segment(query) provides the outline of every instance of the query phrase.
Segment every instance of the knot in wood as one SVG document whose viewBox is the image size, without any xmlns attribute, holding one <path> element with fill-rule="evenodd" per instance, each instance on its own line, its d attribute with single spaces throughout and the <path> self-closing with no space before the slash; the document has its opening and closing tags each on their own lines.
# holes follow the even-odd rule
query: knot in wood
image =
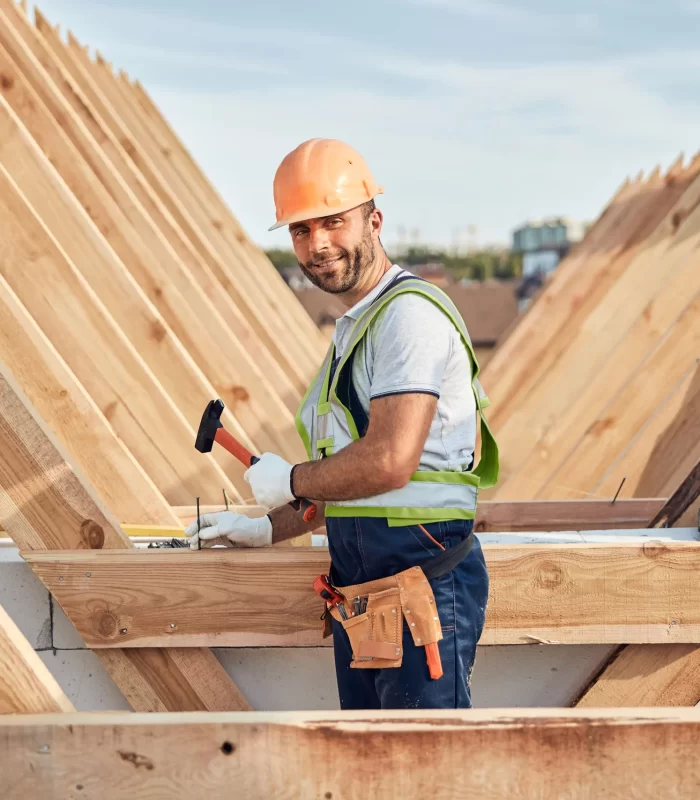
<svg viewBox="0 0 700 800">
<path fill-rule="evenodd" d="M 642 544 L 642 552 L 644 556 L 652 560 L 656 560 L 662 558 L 667 553 L 669 549 L 666 544 L 660 541 L 653 541 L 647 541 Z"/>
<path fill-rule="evenodd" d="M 116 614 L 107 610 L 102 610 L 97 612 L 93 619 L 93 625 L 98 635 L 102 638 L 112 638 L 116 637 L 120 627 L 118 618 Z"/>
<path fill-rule="evenodd" d="M 102 549 L 105 541 L 105 536 L 103 528 L 94 521 L 90 519 L 85 519 L 81 525 L 80 530 L 80 536 L 83 546 L 88 549 Z"/>
<path fill-rule="evenodd" d="M 566 575 L 563 569 L 556 563 L 552 561 L 546 561 L 540 565 L 535 576 L 535 582 L 538 587 L 551 590 L 559 588 L 566 581 Z"/>
</svg>

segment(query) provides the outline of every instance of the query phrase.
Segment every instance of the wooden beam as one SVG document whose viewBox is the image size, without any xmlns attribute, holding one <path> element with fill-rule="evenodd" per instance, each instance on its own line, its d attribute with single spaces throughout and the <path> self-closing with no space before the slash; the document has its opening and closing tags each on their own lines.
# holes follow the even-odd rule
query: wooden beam
<svg viewBox="0 0 700 800">
<path fill-rule="evenodd" d="M 642 645 L 630 645 L 620 648 L 606 664 L 602 672 L 581 693 L 575 705 L 584 708 L 591 708 L 696 706 L 700 700 L 700 647 L 693 644 L 646 644 Z"/>
<path fill-rule="evenodd" d="M 159 152 L 145 149 L 139 130 L 131 131 L 130 108 L 124 104 L 115 108 L 103 67 L 93 64 L 81 49 L 70 44 L 66 47 L 50 28 L 42 16 L 37 14 L 37 29 L 55 54 L 69 70 L 101 117 L 120 141 L 137 168 L 152 187 L 181 230 L 186 234 L 196 251 L 214 273 L 220 285 L 219 290 L 225 292 L 243 312 L 257 335 L 293 381 L 297 389 L 303 392 L 311 371 L 310 364 L 317 369 L 323 353 L 308 354 L 303 343 L 283 328 L 284 312 L 281 307 L 272 310 L 267 299 L 260 294 L 266 283 L 257 281 L 254 270 L 241 262 L 239 256 L 224 248 L 216 248 L 211 239 L 211 221 L 197 210 L 191 198 L 191 190 L 179 184 L 173 188 L 168 173 L 172 168 Z"/>
<path fill-rule="evenodd" d="M 0 606 L 0 714 L 64 712 L 75 711 L 74 707 L 33 648 L 2 606 Z"/>
<path fill-rule="evenodd" d="M 0 162 L 27 203 L 41 220 L 64 253 L 71 266 L 63 270 L 59 264 L 53 269 L 65 273 L 66 295 L 76 291 L 72 287 L 82 279 L 89 287 L 166 394 L 184 423 L 179 435 L 174 428 L 171 438 L 184 437 L 188 449 L 193 448 L 193 440 L 203 409 L 216 392 L 161 315 L 146 297 L 55 169 L 70 170 L 72 187 L 98 209 L 114 208 L 114 204 L 84 163 L 79 153 L 72 149 L 48 114 L 44 127 L 44 136 L 48 139 L 54 133 L 54 144 L 43 152 L 3 99 L 0 97 Z M 240 463 L 219 447 L 211 455 L 221 468 L 218 472 L 219 484 L 236 495 L 239 489 L 247 490 Z M 41 287 L 29 288 L 30 281 L 17 282 L 11 265 L 3 265 L 3 273 L 41 326 L 42 322 Z M 235 435 L 252 446 L 240 424 L 227 409 L 227 424 Z M 42 284 L 49 284 L 45 291 L 53 292 L 46 276 L 42 275 Z M 238 476 L 237 486 L 228 478 L 229 474 Z M 0 65 L 4 51 L 0 45 Z"/>
<path fill-rule="evenodd" d="M 521 501 L 480 501 L 474 530 L 479 533 L 490 532 L 543 532 L 618 529 L 636 529 L 646 526 L 648 520 L 658 512 L 664 504 L 664 498 L 633 498 L 611 502 L 607 500 Z M 262 516 L 267 510 L 257 505 L 239 505 L 229 504 L 229 510 L 249 516 Z M 185 525 L 196 517 L 196 506 L 173 506 L 173 511 Z M 200 506 L 200 513 L 208 513 L 226 510 L 222 499 L 221 505 Z"/>
<path fill-rule="evenodd" d="M 649 527 L 672 527 L 682 518 L 700 496 L 700 459 L 688 476 L 650 523 Z"/>
<path fill-rule="evenodd" d="M 30 797 L 98 797 L 102 800 L 129 800 L 136 796 L 182 800 L 203 795 L 212 800 L 241 796 L 255 800 L 288 797 L 329 798 L 401 798 L 407 800 L 467 798 L 471 800 L 591 798 L 654 800 L 665 797 L 689 800 L 697 796 L 700 774 L 697 743 L 700 732 L 699 709 L 612 711 L 544 709 L 504 709 L 395 712 L 304 712 L 233 714 L 63 714 L 4 718 L 0 720 L 0 791 L 5 800 L 23 800 Z"/>
<path fill-rule="evenodd" d="M 278 550 L 157 550 L 86 552 L 48 552 L 23 554 L 76 626 L 89 647 L 174 646 L 300 646 L 320 644 L 322 603 L 312 590 L 313 578 L 328 571 L 329 557 L 325 547 Z M 482 644 L 596 644 L 667 642 L 700 643 L 700 583 L 695 579 L 700 565 L 700 542 L 648 542 L 644 543 L 547 545 L 525 544 L 483 546 L 490 575 L 490 595 Z"/>
<path fill-rule="evenodd" d="M 207 294 L 221 293 L 212 276 L 203 289 L 177 250 L 184 240 L 167 220 L 165 208 L 94 108 L 33 27 L 26 24 L 8 9 L 6 14 L 0 13 L 1 71 L 10 79 L 0 86 L 1 91 L 140 286 L 217 390 L 227 407 L 233 411 L 259 447 L 282 453 L 291 436 L 296 444 L 293 416 L 301 395 L 282 397 L 293 393 L 291 383 L 285 382 L 283 372 L 261 345 L 233 303 L 226 306 L 226 315 L 221 314 Z M 97 181 L 105 187 L 102 194 L 92 185 Z"/>
<path fill-rule="evenodd" d="M 9 370 L 15 377 L 32 403 L 84 474 L 88 474 L 99 495 L 123 522 L 159 525 L 176 525 L 178 520 L 157 488 L 112 428 L 98 407 L 3 279 L 0 276 L 0 374 Z"/>
<path fill-rule="evenodd" d="M 124 442 L 170 502 L 190 502 L 197 496 L 218 500 L 222 485 L 226 485 L 234 496 L 238 493 L 217 464 L 194 450 L 195 429 L 189 424 L 107 310 L 77 271 L 0 163 L 0 214 L 3 220 L 3 233 L 0 239 L 0 273 L 70 367 Z"/>
<path fill-rule="evenodd" d="M 324 353 L 328 343 L 301 303 L 293 302 L 293 293 L 280 274 L 273 266 L 266 255 L 253 243 L 205 174 L 200 168 L 142 87 L 132 86 L 126 78 L 118 80 L 119 87 L 131 109 L 141 117 L 146 131 L 153 137 L 164 156 L 172 161 L 175 168 L 187 185 L 197 187 L 200 205 L 208 211 L 215 223 L 214 230 L 229 241 L 232 247 L 241 249 L 248 260 L 255 264 L 254 269 L 269 282 L 288 311 L 301 326 L 302 332 L 313 342 L 318 341 L 319 353 Z"/>
<path fill-rule="evenodd" d="M 108 509 L 104 506 L 91 486 L 71 463 L 67 454 L 39 416 L 12 376 L 6 372 L 0 376 L 0 523 L 24 552 L 53 548 L 129 548 L 131 544 Z M 108 655 L 98 654 L 108 673 L 135 709 L 147 711 L 185 710 L 242 710 L 250 707 L 211 652 L 206 650 L 160 651 L 142 649 Z"/>
<path fill-rule="evenodd" d="M 630 645 L 617 649 L 606 662 L 595 678 L 580 693 L 575 704 L 582 707 L 677 706 L 693 706 L 700 703 L 700 647 L 680 644 L 651 645 Z M 674 494 L 649 524 L 650 528 L 676 525 L 694 504 L 700 490 L 700 465 L 698 463 Z"/>
<path fill-rule="evenodd" d="M 609 500 L 513 501 L 480 501 L 475 526 L 476 532 L 487 532 L 566 531 L 637 528 L 645 526 L 649 520 L 663 505 L 664 499 L 635 498 L 619 500 L 613 503 Z"/>
</svg>

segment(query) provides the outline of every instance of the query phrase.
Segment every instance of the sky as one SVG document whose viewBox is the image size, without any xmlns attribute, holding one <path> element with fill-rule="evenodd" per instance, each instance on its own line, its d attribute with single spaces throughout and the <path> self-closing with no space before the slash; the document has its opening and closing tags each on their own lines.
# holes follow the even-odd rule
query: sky
<svg viewBox="0 0 700 800">
<path fill-rule="evenodd" d="M 700 147 L 700 0 L 593 0 L 585 4 L 551 0 L 355 0 L 333 3 L 311 0 L 44 0 L 39 7 L 49 19 L 142 83 L 254 241 L 264 248 L 289 246 L 288 230 L 266 231 L 274 221 L 272 182 L 279 161 L 301 142 L 314 137 L 341 138 L 361 152 L 385 193 L 377 199 L 385 217 L 383 239 L 386 246 L 409 242 L 446 246 L 508 244 L 513 229 L 530 219 L 557 214 L 593 221 L 626 176 L 670 165 L 682 151 L 691 158 Z"/>
</svg>

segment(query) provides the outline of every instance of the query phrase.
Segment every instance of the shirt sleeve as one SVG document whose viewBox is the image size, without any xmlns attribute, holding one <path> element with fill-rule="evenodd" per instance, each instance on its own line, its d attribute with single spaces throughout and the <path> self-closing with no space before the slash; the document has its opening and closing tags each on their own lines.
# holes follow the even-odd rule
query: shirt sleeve
<svg viewBox="0 0 700 800">
<path fill-rule="evenodd" d="M 453 346 L 454 326 L 447 316 L 427 298 L 414 294 L 404 294 L 392 300 L 373 321 L 371 332 L 372 363 L 370 387 L 370 399 L 395 394 L 415 392 L 432 394 L 439 397 L 444 374 Z"/>
</svg>

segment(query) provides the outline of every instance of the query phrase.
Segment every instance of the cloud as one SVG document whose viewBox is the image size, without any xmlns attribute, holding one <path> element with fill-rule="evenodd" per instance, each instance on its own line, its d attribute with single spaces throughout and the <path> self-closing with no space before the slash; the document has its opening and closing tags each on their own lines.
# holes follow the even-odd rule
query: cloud
<svg viewBox="0 0 700 800">
<path fill-rule="evenodd" d="M 480 242 L 506 241 L 510 230 L 528 217 L 562 213 L 581 218 L 595 217 L 625 176 L 660 162 L 668 165 L 683 148 L 690 155 L 697 146 L 700 113 L 692 91 L 681 92 L 678 81 L 691 81 L 700 66 L 700 53 L 655 35 L 649 46 L 633 32 L 626 36 L 633 51 L 582 47 L 574 53 L 566 49 L 573 34 L 605 42 L 596 30 L 605 9 L 601 3 L 584 12 L 564 6 L 554 14 L 535 2 L 514 9 L 508 2 L 473 0 L 376 0 L 376 14 L 387 13 L 393 26 L 402 7 L 421 11 L 400 16 L 399 31 L 381 45 L 344 25 L 327 25 L 324 31 L 309 27 L 295 14 L 269 13 L 270 23 L 264 21 L 265 0 L 245 20 L 234 14 L 220 21 L 196 15 L 81 2 L 80 38 L 99 47 L 112 62 L 139 77 L 254 240 L 266 246 L 288 243 L 286 231 L 267 233 L 274 212 L 270 185 L 278 162 L 294 145 L 313 136 L 339 137 L 351 143 L 365 155 L 387 193 L 380 200 L 386 215 L 386 242 L 396 239 L 398 225 L 420 229 L 424 241 L 448 243 L 454 228 L 476 224 Z M 449 29 L 479 37 L 483 28 L 511 35 L 492 51 L 476 54 L 474 46 L 431 47 L 430 33 Z M 538 45 L 541 35 L 560 45 L 556 50 Z M 515 47 L 521 40 L 536 44 L 523 50 Z"/>
</svg>

